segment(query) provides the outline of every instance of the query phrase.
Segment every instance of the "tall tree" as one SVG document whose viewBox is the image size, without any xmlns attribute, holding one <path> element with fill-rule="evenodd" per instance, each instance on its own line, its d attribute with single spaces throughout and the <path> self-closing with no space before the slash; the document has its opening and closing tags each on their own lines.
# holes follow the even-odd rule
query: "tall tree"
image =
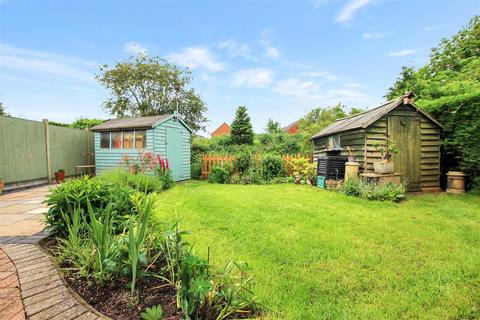
<svg viewBox="0 0 480 320">
<path fill-rule="evenodd" d="M 272 119 L 268 119 L 267 125 L 265 129 L 267 133 L 274 134 L 274 133 L 278 133 L 282 132 L 282 130 L 281 126 L 279 122 L 275 121 Z"/>
<path fill-rule="evenodd" d="M 231 138 L 233 143 L 238 145 L 245 144 L 253 144 L 253 139 L 254 135 L 253 128 L 251 124 L 250 118 L 247 112 L 247 108 L 244 106 L 239 106 L 236 111 L 236 114 L 231 126 Z"/>
<path fill-rule="evenodd" d="M 193 131 L 197 131 L 205 128 L 206 119 L 205 114 L 207 107 L 195 90 L 189 87 L 192 79 L 188 69 L 182 69 L 159 58 L 152 58 L 140 53 L 137 57 L 131 57 L 130 60 L 118 63 L 112 69 L 107 65 L 102 66 L 96 78 L 100 83 L 110 91 L 110 96 L 104 103 L 104 108 L 116 117 L 139 116 L 146 116 L 175 113 L 178 109 L 179 115 Z"/>
</svg>

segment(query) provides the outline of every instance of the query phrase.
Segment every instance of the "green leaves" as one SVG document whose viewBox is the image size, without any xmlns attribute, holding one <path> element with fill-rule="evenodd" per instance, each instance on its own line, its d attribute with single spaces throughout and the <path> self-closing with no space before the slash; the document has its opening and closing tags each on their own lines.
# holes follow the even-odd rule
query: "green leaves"
<svg viewBox="0 0 480 320">
<path fill-rule="evenodd" d="M 112 69 L 107 65 L 102 66 L 96 78 L 103 86 L 110 90 L 110 96 L 104 103 L 105 109 L 117 117 L 136 116 L 145 116 L 174 113 L 177 109 L 182 118 L 192 130 L 196 131 L 204 128 L 207 119 L 204 114 L 207 109 L 204 103 L 194 89 L 188 87 L 191 81 L 190 72 L 169 63 L 165 60 L 159 58 L 149 57 L 144 54 L 140 54 L 135 57 L 131 57 L 130 60 L 118 63 Z"/>
<path fill-rule="evenodd" d="M 162 306 L 160 305 L 156 305 L 145 309 L 145 311 L 141 313 L 141 316 L 143 320 L 159 320 L 163 319 L 163 313 Z"/>
<path fill-rule="evenodd" d="M 155 195 L 153 194 L 147 196 L 139 192 L 137 192 L 131 196 L 131 200 L 138 215 L 132 215 L 130 219 L 128 234 L 128 248 L 129 260 L 131 267 L 132 278 L 131 285 L 131 291 L 132 297 L 134 296 L 136 283 L 137 280 L 138 264 L 141 257 L 141 252 L 143 248 L 148 229 L 148 225 L 155 200 Z"/>
</svg>

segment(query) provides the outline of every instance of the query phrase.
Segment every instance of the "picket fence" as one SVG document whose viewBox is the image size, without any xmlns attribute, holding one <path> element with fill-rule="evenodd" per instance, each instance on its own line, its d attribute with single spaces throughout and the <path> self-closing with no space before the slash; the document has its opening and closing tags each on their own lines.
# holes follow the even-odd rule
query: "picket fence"
<svg viewBox="0 0 480 320">
<path fill-rule="evenodd" d="M 202 159 L 202 178 L 206 179 L 214 167 L 218 166 L 223 167 L 227 167 L 235 169 L 236 167 L 236 163 L 237 157 L 234 155 L 217 155 L 207 154 L 202 156 L 201 161 Z M 294 155 L 283 155 L 282 160 L 284 161 L 288 176 L 292 173 L 287 171 L 292 167 L 288 165 L 293 159 L 303 158 L 304 156 L 300 154 Z M 259 161 L 261 158 L 260 154 L 254 157 Z"/>
</svg>

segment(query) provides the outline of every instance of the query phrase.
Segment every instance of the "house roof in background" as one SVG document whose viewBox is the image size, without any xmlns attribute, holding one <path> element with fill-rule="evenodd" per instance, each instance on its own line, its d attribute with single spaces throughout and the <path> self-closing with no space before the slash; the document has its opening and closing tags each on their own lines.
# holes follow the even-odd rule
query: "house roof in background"
<svg viewBox="0 0 480 320">
<path fill-rule="evenodd" d="M 231 127 L 225 122 L 223 122 L 218 128 L 214 130 L 211 134 L 212 137 L 215 136 L 221 135 L 230 134 L 231 130 Z"/>
<path fill-rule="evenodd" d="M 404 96 L 399 97 L 375 108 L 365 111 L 349 117 L 338 119 L 334 122 L 320 131 L 320 132 L 311 137 L 313 139 L 329 135 L 336 133 L 361 128 L 366 128 L 397 107 L 403 104 L 409 105 L 414 108 L 441 128 L 444 128 L 440 123 L 427 113 L 418 108 L 412 101 L 413 95 L 411 92 L 407 92 Z"/>
<path fill-rule="evenodd" d="M 167 114 L 165 115 L 160 115 L 144 117 L 112 119 L 101 124 L 93 127 L 91 131 L 108 131 L 120 129 L 133 129 L 148 128 L 152 128 L 161 123 L 173 117 L 173 114 Z M 182 123 L 186 126 L 183 122 Z"/>
<path fill-rule="evenodd" d="M 297 120 L 284 127 L 283 129 L 284 131 L 288 131 L 292 128 L 298 125 L 299 120 Z"/>
</svg>

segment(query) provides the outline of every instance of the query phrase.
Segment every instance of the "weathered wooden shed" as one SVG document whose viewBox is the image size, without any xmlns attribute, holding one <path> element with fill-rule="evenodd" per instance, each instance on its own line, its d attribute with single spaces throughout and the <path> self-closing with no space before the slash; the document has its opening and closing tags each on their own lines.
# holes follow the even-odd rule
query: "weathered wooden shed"
<svg viewBox="0 0 480 320">
<path fill-rule="evenodd" d="M 158 154 L 168 159 L 172 175 L 175 181 L 190 179 L 190 175 L 191 129 L 179 118 L 173 115 L 158 115 L 146 117 L 115 119 L 103 123 L 92 128 L 94 132 L 96 173 L 100 174 L 106 170 L 112 169 L 119 166 L 123 155 L 134 157 L 138 156 L 139 151 L 153 152 L 156 156 Z"/>
<path fill-rule="evenodd" d="M 401 172 L 408 182 L 408 192 L 420 191 L 424 192 L 440 190 L 440 133 L 443 126 L 432 117 L 414 105 L 412 92 L 380 106 L 350 117 L 340 119 L 328 126 L 312 137 L 314 145 L 314 157 L 331 153 L 344 155 L 348 155 L 347 146 L 351 149 L 360 165 L 360 172 L 373 172 L 373 162 L 380 161 L 380 153 L 375 150 L 374 143 L 390 140 L 399 147 L 400 152 L 392 156 L 396 172 Z"/>
</svg>

